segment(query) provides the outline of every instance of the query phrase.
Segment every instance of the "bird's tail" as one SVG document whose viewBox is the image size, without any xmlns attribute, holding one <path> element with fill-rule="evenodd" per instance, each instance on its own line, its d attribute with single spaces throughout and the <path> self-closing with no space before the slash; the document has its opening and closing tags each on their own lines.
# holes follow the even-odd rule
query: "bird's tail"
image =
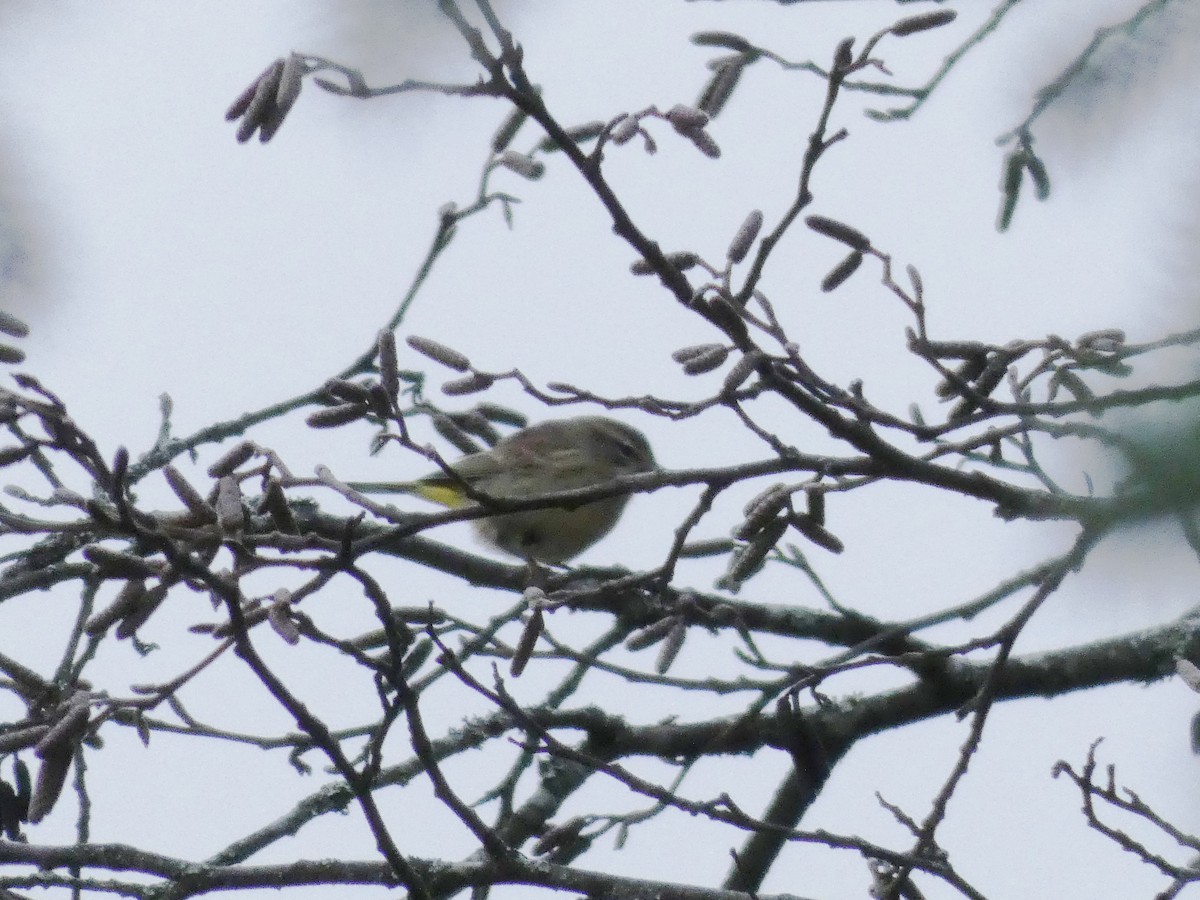
<svg viewBox="0 0 1200 900">
<path fill-rule="evenodd" d="M 443 483 L 430 480 L 404 482 L 348 482 L 351 488 L 362 493 L 402 493 L 417 496 L 439 505 L 451 508 L 459 507 L 471 502 L 459 486 L 449 483 Z"/>
</svg>

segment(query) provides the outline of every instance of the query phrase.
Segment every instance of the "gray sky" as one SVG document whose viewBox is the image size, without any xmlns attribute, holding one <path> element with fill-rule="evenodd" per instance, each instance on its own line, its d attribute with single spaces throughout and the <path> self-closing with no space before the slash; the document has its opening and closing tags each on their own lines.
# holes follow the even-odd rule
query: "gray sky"
<svg viewBox="0 0 1200 900">
<path fill-rule="evenodd" d="M 411 77 L 470 81 L 476 75 L 457 36 L 422 4 L 372 1 L 0 4 L 0 218 L 20 263 L 4 302 L 32 325 L 27 367 L 59 394 L 109 453 L 123 443 L 136 455 L 155 440 L 160 392 L 172 395 L 180 434 L 310 389 L 362 352 L 398 303 L 427 247 L 442 203 L 470 203 L 501 108 L 497 102 L 410 95 L 359 103 L 309 86 L 274 142 L 237 146 L 223 109 L 270 59 L 295 49 L 359 66 L 373 84 Z M 1055 187 L 1048 204 L 1024 200 L 1008 235 L 994 231 L 1001 153 L 993 140 L 1027 115 L 1035 94 L 1104 26 L 1136 8 L 1129 0 L 1026 2 L 950 76 L 914 121 L 881 125 L 860 114 L 880 101 L 852 96 L 835 113 L 850 134 L 819 170 L 815 211 L 850 223 L 924 276 L 933 334 L 1001 341 L 1121 326 L 1137 341 L 1195 325 L 1196 149 L 1196 12 L 1178 10 L 1166 26 L 1115 48 L 1036 129 Z M 489 370 L 520 369 L 536 382 L 568 381 L 608 395 L 700 396 L 707 386 L 680 375 L 669 352 L 712 336 L 650 280 L 629 276 L 631 257 L 564 160 L 552 158 L 540 183 L 500 174 L 493 186 L 520 196 L 512 231 L 494 211 L 467 222 L 416 302 L 404 330 L 449 343 Z M 1085 828 L 1072 788 L 1049 777 L 1055 759 L 1078 763 L 1096 736 L 1122 779 L 1181 827 L 1199 830 L 1195 760 L 1187 746 L 1195 695 L 1176 682 L 999 706 L 945 828 L 945 844 L 964 873 L 1003 896 L 1144 897 L 1161 881 Z M 695 100 L 710 52 L 686 42 L 692 31 L 726 27 L 796 59 L 824 58 L 845 34 L 866 35 L 910 10 L 887 3 L 516 2 L 501 7 L 552 110 L 569 123 Z M 609 171 L 641 226 L 668 250 L 691 249 L 717 260 L 750 208 L 774 220 L 787 205 L 823 87 L 812 76 L 753 66 L 741 91 L 711 130 L 724 152 L 714 163 L 659 124 L 656 157 L 629 145 L 609 155 Z M 811 556 L 838 599 L 874 616 L 902 619 L 968 599 L 1069 542 L 1061 526 L 1002 526 L 980 504 L 893 487 L 849 498 L 833 514 L 847 553 Z M 149 750 L 114 728 L 105 754 L 94 754 L 98 841 L 119 840 L 196 858 L 285 811 L 289 797 L 317 789 L 276 758 L 241 750 L 219 760 L 194 744 L 157 736 Z M 818 370 L 843 383 L 861 377 L 874 399 L 903 405 L 930 383 L 905 357 L 906 312 L 881 289 L 870 264 L 831 297 L 815 286 L 841 254 L 827 241 L 797 233 L 762 283 Z M 1055 597 L 1017 646 L 1022 653 L 1167 622 L 1193 604 L 1196 559 L 1172 530 L 1128 532 Z M 908 841 L 874 799 L 875 790 L 920 817 L 951 766 L 967 726 L 942 720 L 869 740 L 844 763 L 805 823 L 905 847 Z M 585 865 L 709 884 L 727 869 L 729 833 L 668 815 Z M 312 432 L 291 421 L 253 434 L 303 473 L 324 462 L 348 479 L 418 475 L 421 460 L 367 457 L 368 429 Z M 727 415 L 677 425 L 640 419 L 666 467 L 717 465 L 761 453 Z M 621 527 L 583 561 L 655 566 L 694 494 L 662 492 L 633 500 L 642 528 Z M 99 661 L 114 689 L 167 674 L 205 650 L 206 641 L 171 631 L 210 614 L 200 603 L 154 624 L 163 651 L 142 661 L 124 644 Z M 866 880 L 855 856 L 791 849 L 763 889 L 835 897 Z M 990 3 L 966 4 L 953 27 L 881 46 L 900 83 L 916 83 L 986 16 Z M 233 723 L 285 722 L 229 660 L 190 698 L 205 715 Z M 694 796 L 728 789 L 747 810 L 759 811 L 787 762 L 776 754 L 698 772 Z M 514 601 L 399 566 L 384 566 L 410 594 L 474 616 L 497 615 Z M 26 663 L 53 652 L 54 618 L 72 613 L 36 597 L 0 605 L 0 634 L 22 633 Z M 440 813 L 393 809 L 422 823 L 403 835 L 405 852 L 454 858 L 472 849 L 461 828 Z M 330 856 L 363 829 L 355 815 L 315 824 L 265 857 Z M 746 588 L 746 598 L 820 606 L 814 590 L 771 568 Z M 352 722 L 357 703 L 332 675 L 294 664 L 297 683 Z M 1069 489 L 1083 490 L 1082 464 L 1103 481 L 1105 461 L 1055 447 L 1047 451 Z M 70 841 L 73 814 L 68 801 L 30 835 L 37 842 Z M 673 711 L 673 697 L 647 689 L 630 718 L 650 722 Z M 705 674 L 716 657 L 696 638 L 679 659 L 679 674 Z M 447 771 L 468 798 L 492 776 L 470 760 Z M 599 623 L 559 614 L 551 627 L 578 640 Z M 689 829 L 689 853 L 663 854 L 661 840 L 674 828 Z M 679 578 L 707 590 L 719 569 L 697 562 Z M 532 402 L 503 386 L 488 397 L 539 414 Z M 605 784 L 604 809 L 640 805 Z M 371 628 L 366 610 L 349 608 L 339 626 Z M 1184 358 L 1151 374 L 1164 380 L 1194 367 Z M 465 530 L 447 529 L 445 539 L 473 546 Z M 517 693 L 549 684 L 532 671 Z M 281 667 L 294 665 L 281 645 L 271 649 Z M 662 766 L 633 764 L 635 771 L 663 777 Z M 754 489 L 723 503 L 732 512 Z"/>
</svg>

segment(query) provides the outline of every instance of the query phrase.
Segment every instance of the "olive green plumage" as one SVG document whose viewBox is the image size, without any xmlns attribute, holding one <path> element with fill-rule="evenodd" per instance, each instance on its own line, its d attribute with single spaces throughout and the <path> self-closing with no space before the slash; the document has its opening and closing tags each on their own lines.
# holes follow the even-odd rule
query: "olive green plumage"
<svg viewBox="0 0 1200 900">
<path fill-rule="evenodd" d="M 559 491 L 593 487 L 626 475 L 648 472 L 656 467 L 649 444 L 640 432 L 616 420 L 595 416 L 545 421 L 507 436 L 490 449 L 466 456 L 450 464 L 455 473 L 475 491 L 497 498 L 522 499 Z M 551 564 L 568 561 L 611 531 L 619 519 L 630 497 L 624 494 L 571 508 L 557 507 L 498 514 L 473 521 L 483 542 L 513 556 Z M 358 486 L 363 490 L 407 492 L 451 508 L 474 503 L 457 480 L 441 472 L 410 482 Z"/>
</svg>

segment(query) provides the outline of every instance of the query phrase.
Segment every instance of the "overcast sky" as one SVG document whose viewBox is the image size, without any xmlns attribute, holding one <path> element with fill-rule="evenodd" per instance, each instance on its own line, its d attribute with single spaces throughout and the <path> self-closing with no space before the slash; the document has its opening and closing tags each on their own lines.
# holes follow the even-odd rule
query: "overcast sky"
<svg viewBox="0 0 1200 900">
<path fill-rule="evenodd" d="M 223 109 L 271 59 L 296 49 L 358 66 L 373 84 L 413 77 L 469 81 L 477 75 L 458 37 L 426 4 L 362 0 L 7 3 L 0 5 L 0 231 L 7 274 L 4 305 L 31 323 L 27 368 L 59 394 L 109 455 L 121 443 L 137 455 L 155 440 L 161 392 L 172 395 L 179 434 L 310 389 L 357 357 L 396 307 L 425 253 L 443 203 L 470 204 L 502 108 L 497 101 L 412 94 L 366 102 L 333 97 L 310 84 L 275 141 L 238 146 Z M 1136 39 L 1115 42 L 1035 131 L 1055 187 L 1049 203 L 1024 200 L 1009 234 L 995 232 L 1002 135 L 1027 116 L 1036 95 L 1105 26 L 1133 12 L 1130 0 L 1025 2 L 951 74 L 912 122 L 882 124 L 861 114 L 887 98 L 849 97 L 835 116 L 850 132 L 819 170 L 814 211 L 849 222 L 924 276 L 933 335 L 1003 341 L 1121 326 L 1137 341 L 1196 325 L 1197 13 L 1178 1 Z M 488 370 L 519 368 L 536 382 L 568 381 L 606 395 L 700 396 L 706 387 L 680 375 L 669 352 L 712 336 L 651 280 L 629 275 L 631 256 L 564 160 L 551 158 L 539 183 L 501 173 L 493 186 L 520 196 L 512 230 L 492 210 L 466 223 L 420 295 L 403 329 L 451 344 Z M 967 876 L 1005 896 L 1147 897 L 1161 882 L 1086 828 L 1071 788 L 1048 777 L 1055 759 L 1079 762 L 1096 736 L 1123 779 L 1180 826 L 1200 831 L 1196 760 L 1187 745 L 1196 696 L 1176 682 L 999 706 L 947 824 L 946 845 Z M 864 36 L 913 9 L 885 2 L 798 4 L 617 0 L 540 3 L 511 1 L 500 9 L 526 49 L 526 65 L 554 113 L 570 124 L 696 99 L 712 51 L 687 43 L 692 31 L 727 27 L 795 59 L 826 59 L 842 36 Z M 692 249 L 718 260 L 746 212 L 759 207 L 772 222 L 787 206 L 823 88 L 814 77 L 758 64 L 712 131 L 724 154 L 710 161 L 660 126 L 655 157 L 631 145 L 609 154 L 609 170 L 643 229 L 670 250 Z M 838 598 L 870 615 L 903 619 L 969 599 L 1070 541 L 1065 527 L 999 525 L 980 504 L 885 488 L 836 511 L 846 554 L 813 557 Z M 287 809 L 283 797 L 319 786 L 248 754 L 199 778 L 179 797 L 179 767 L 211 765 L 195 748 L 160 737 L 145 751 L 131 734 L 115 733 L 95 762 L 98 795 L 135 798 L 102 806 L 94 836 L 198 858 Z M 873 397 L 903 409 L 929 381 L 904 357 L 905 311 L 864 271 L 831 297 L 815 289 L 839 250 L 809 235 L 788 244 L 763 283 L 817 370 L 841 384 L 860 377 Z M 1195 603 L 1196 559 L 1171 530 L 1143 528 L 1117 538 L 1040 614 L 1018 651 L 1084 641 L 1170 620 Z M 966 725 L 946 720 L 878 737 L 852 753 L 804 824 L 906 845 L 873 791 L 921 816 L 957 753 Z M 418 475 L 420 460 L 367 457 L 368 428 L 313 433 L 290 421 L 252 436 L 286 451 L 297 473 L 327 462 L 346 479 Z M 654 829 L 694 823 L 667 818 L 600 860 L 615 870 L 713 884 L 727 868 L 728 833 L 698 829 L 691 854 L 664 855 Z M 721 465 L 762 451 L 717 415 L 678 425 L 638 418 L 666 467 Z M 642 528 L 623 527 L 584 556 L 584 562 L 655 566 L 694 494 L 662 492 L 633 501 Z M 951 27 L 880 47 L 900 84 L 918 83 L 985 18 L 992 4 L 971 0 Z M 829 897 L 863 878 L 860 860 L 796 850 L 763 888 Z M 142 662 L 124 645 L 99 663 L 126 685 L 175 669 L 204 643 L 172 644 L 169 629 L 205 617 L 198 605 L 152 636 L 168 649 Z M 38 597 L 0 605 L 0 636 L 22 634 L 24 661 L 56 652 L 46 621 L 71 614 Z M 395 567 L 413 601 L 497 614 L 514 601 Z M 329 842 L 360 830 L 354 817 L 315 825 L 270 855 L 334 855 Z M 761 809 L 785 761 L 734 760 L 746 809 Z M 453 858 L 471 848 L 460 829 L 429 827 L 405 835 L 410 852 Z M 789 573 L 768 571 L 746 590 L 749 599 L 820 605 Z M 1084 465 L 1102 482 L 1106 463 L 1067 447 L 1051 453 L 1069 489 L 1084 490 Z M 232 710 L 208 695 L 208 713 L 235 721 L 278 715 L 261 699 Z M 69 842 L 73 814 L 65 804 L 30 839 Z M 651 722 L 672 708 L 650 690 L 632 719 Z M 503 386 L 488 397 L 542 416 L 532 401 Z M 680 576 L 707 590 L 717 570 L 698 563 Z M 703 650 L 683 654 L 680 673 L 707 671 Z M 1152 373 L 1164 379 L 1195 368 L 1182 356 Z M 327 688 L 317 672 L 293 675 L 312 692 Z M 446 531 L 446 539 L 474 547 L 466 529 Z M 451 771 L 471 797 L 469 767 Z"/>
</svg>

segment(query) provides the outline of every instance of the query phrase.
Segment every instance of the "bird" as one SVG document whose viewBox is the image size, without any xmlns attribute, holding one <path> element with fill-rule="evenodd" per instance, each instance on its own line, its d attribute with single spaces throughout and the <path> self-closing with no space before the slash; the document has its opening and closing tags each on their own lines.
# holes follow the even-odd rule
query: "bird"
<svg viewBox="0 0 1200 900">
<path fill-rule="evenodd" d="M 649 443 L 640 431 L 622 422 L 600 415 L 543 421 L 508 435 L 489 449 L 467 455 L 449 464 L 454 476 L 440 471 L 409 482 L 351 483 L 351 487 L 364 492 L 394 492 L 411 494 L 452 509 L 475 504 L 464 485 L 489 498 L 520 500 L 555 492 L 593 487 L 624 476 L 654 471 L 657 467 Z M 573 507 L 559 506 L 495 514 L 472 521 L 483 544 L 524 561 L 556 565 L 566 563 L 614 529 L 630 498 L 620 494 Z"/>
</svg>

